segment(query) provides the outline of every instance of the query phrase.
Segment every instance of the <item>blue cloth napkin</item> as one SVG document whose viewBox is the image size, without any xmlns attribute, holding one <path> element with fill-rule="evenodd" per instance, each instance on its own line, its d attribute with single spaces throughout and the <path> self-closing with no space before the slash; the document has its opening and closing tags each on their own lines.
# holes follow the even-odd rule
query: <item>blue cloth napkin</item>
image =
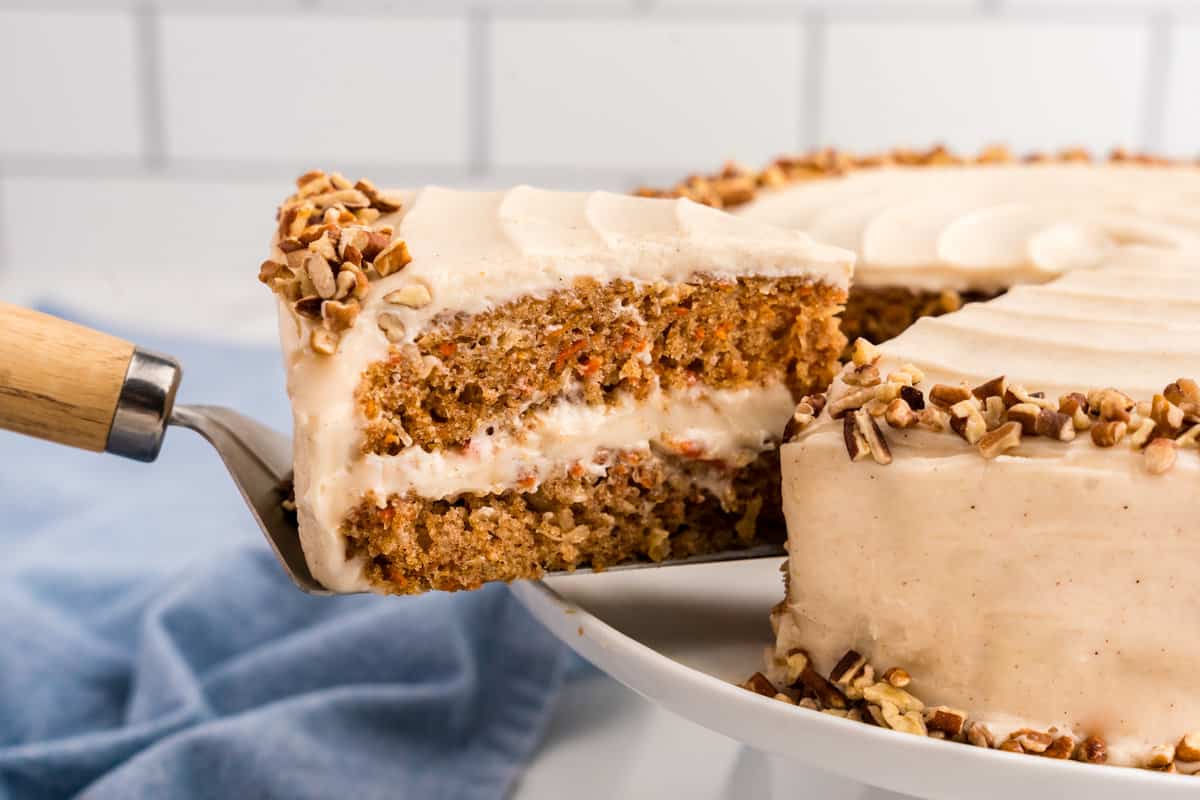
<svg viewBox="0 0 1200 800">
<path fill-rule="evenodd" d="M 401 598 L 366 597 L 312 598 L 293 588 L 272 557 L 213 450 L 190 430 L 170 429 L 160 459 L 151 466 L 67 449 L 0 431 L 0 800 L 78 796 L 85 798 L 491 798 L 503 796 L 536 745 L 572 656 L 522 609 L 505 586 L 492 586 L 478 592 Z M 179 401 L 227 404 L 287 431 L 289 416 L 278 352 L 129 335 L 140 344 L 178 356 L 186 367 Z"/>
</svg>

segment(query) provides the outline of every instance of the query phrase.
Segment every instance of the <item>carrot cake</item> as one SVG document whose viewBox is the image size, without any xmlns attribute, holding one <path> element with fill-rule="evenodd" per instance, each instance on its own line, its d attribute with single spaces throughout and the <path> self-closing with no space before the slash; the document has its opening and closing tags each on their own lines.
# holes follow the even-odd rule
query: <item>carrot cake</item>
<svg viewBox="0 0 1200 800">
<path fill-rule="evenodd" d="M 836 318 L 845 301 L 854 255 L 795 232 L 732 216 L 685 199 L 649 199 L 602 193 L 559 193 L 525 187 L 486 193 L 444 190 L 387 191 L 334 174 L 311 172 L 281 207 L 271 255 L 258 276 L 278 295 L 282 341 L 294 414 L 295 498 L 303 549 L 315 578 L 331 590 L 399 593 L 476 588 L 486 581 L 534 578 L 549 570 L 602 567 L 633 559 L 659 560 L 782 537 L 777 446 L 796 400 L 829 384 L 845 342 Z"/>
<path fill-rule="evenodd" d="M 879 726 L 1016 752 L 1191 773 L 1200 769 L 1200 706 L 1191 671 L 1200 649 L 1186 633 L 1200 623 L 1200 592 L 1191 576 L 1200 551 L 1200 501 L 1193 489 L 1200 477 L 1200 389 L 1194 379 L 1200 362 L 1200 170 L 1190 166 L 1061 163 L 883 169 L 862 175 L 863 194 L 847 193 L 852 181 L 813 181 L 795 196 L 810 222 L 801 226 L 862 252 L 861 278 L 927 290 L 951 287 L 1006 293 L 941 316 L 925 317 L 878 348 L 861 338 L 830 388 L 799 403 L 780 453 L 789 554 L 785 598 L 771 614 L 778 638 L 767 669 L 746 684 L 754 691 Z M 783 221 L 780 208 L 750 215 Z M 832 218 L 847 220 L 841 237 Z"/>
</svg>

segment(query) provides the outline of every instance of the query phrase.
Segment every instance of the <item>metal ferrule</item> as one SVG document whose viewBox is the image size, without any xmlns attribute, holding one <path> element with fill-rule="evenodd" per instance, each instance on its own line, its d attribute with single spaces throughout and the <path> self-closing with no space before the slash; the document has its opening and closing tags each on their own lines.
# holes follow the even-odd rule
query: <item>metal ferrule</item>
<svg viewBox="0 0 1200 800">
<path fill-rule="evenodd" d="M 140 461 L 151 462 L 158 456 L 183 370 L 175 360 L 167 356 L 136 348 L 129 363 L 106 445 L 107 452 Z"/>
</svg>

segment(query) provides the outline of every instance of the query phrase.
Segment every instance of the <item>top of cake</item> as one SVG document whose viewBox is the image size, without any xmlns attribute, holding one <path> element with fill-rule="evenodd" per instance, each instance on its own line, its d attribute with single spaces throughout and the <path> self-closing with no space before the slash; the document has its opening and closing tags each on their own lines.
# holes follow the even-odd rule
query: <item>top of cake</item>
<svg viewBox="0 0 1200 800">
<path fill-rule="evenodd" d="M 850 249 L 859 255 L 854 278 L 856 287 L 901 286 L 917 290 L 950 290 L 993 293 L 1016 283 L 1042 282 L 1070 270 L 1095 267 L 1121 247 L 1136 242 L 1187 248 L 1200 243 L 1200 168 L 1117 153 L 1107 162 L 1091 162 L 1084 152 L 1068 150 L 1056 158 L 1032 158 L 1018 163 L 1003 149 L 993 147 L 974 159 L 961 159 L 938 147 L 926 153 L 902 151 L 859 159 L 831 151 L 780 159 L 756 175 L 733 168 L 710 178 L 692 177 L 670 192 L 729 208 L 740 216 L 806 232 L 818 241 Z"/>
</svg>

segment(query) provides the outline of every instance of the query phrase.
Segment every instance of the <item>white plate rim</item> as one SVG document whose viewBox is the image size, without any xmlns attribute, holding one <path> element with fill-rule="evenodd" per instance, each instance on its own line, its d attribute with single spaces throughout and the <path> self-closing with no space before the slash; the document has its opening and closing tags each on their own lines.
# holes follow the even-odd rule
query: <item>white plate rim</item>
<svg viewBox="0 0 1200 800">
<path fill-rule="evenodd" d="M 751 693 L 715 676 L 679 662 L 615 628 L 538 580 L 512 583 L 511 590 L 533 616 L 578 654 L 629 688 L 674 713 L 755 748 L 797 760 L 869 785 L 916 796 L 935 798 L 1063 797 L 1066 791 L 1091 798 L 1166 797 L 1195 797 L 1200 789 L 1200 777 L 1159 774 L 1144 770 L 1097 766 L 986 749 L 893 732 L 828 715 L 811 712 Z M 976 782 L 965 786 L 964 778 Z"/>
</svg>

